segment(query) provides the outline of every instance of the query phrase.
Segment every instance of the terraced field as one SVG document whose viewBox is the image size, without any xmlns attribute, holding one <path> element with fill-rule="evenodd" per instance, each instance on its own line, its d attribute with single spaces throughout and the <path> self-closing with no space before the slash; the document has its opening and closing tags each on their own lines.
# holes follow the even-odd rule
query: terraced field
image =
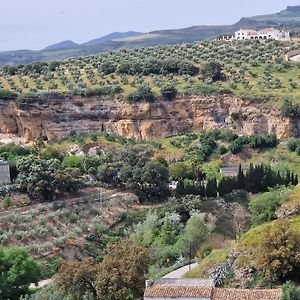
<svg viewBox="0 0 300 300">
<path fill-rule="evenodd" d="M 81 192 L 81 196 L 67 200 L 55 201 L 51 203 L 44 203 L 36 205 L 4 211 L 0 214 L 0 245 L 5 246 L 22 246 L 27 248 L 35 257 L 45 257 L 56 253 L 60 253 L 65 247 L 72 246 L 77 247 L 83 244 L 88 236 L 95 234 L 103 234 L 111 226 L 117 222 L 121 214 L 133 207 L 137 205 L 138 200 L 136 196 L 130 193 L 124 193 L 112 190 L 107 190 L 101 189 L 101 196 L 102 202 L 99 201 L 99 193 L 97 189 L 86 189 Z"/>
</svg>

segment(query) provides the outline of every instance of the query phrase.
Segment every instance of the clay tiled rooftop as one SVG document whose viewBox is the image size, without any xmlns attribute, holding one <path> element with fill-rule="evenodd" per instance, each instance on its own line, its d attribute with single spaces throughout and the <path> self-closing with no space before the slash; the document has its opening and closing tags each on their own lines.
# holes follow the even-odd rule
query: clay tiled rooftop
<svg viewBox="0 0 300 300">
<path fill-rule="evenodd" d="M 172 298 L 177 297 L 206 298 L 210 299 L 212 295 L 214 285 L 213 280 L 207 279 L 159 279 L 154 282 L 147 287 L 143 296 L 148 298 L 163 297 L 168 297 Z"/>
<path fill-rule="evenodd" d="M 195 287 L 189 286 L 191 287 L 175 286 L 153 286 L 151 287 L 147 287 L 144 294 L 144 297 L 159 297 L 163 298 L 167 297 L 171 298 L 180 297 L 203 298 L 207 298 L 210 299 L 212 294 L 213 288 L 199 287 Z"/>
<path fill-rule="evenodd" d="M 215 289 L 214 290 L 212 300 L 280 300 L 281 298 L 281 290 L 279 289 L 267 290 L 258 290 L 236 289 L 225 289 L 217 288 Z"/>
<path fill-rule="evenodd" d="M 268 290 L 242 289 L 231 289 L 215 288 L 213 280 L 209 279 L 160 279 L 150 283 L 149 281 L 144 294 L 144 299 L 153 298 L 188 298 L 195 299 L 202 298 L 214 300 L 281 300 L 281 290 L 279 289 Z"/>
</svg>

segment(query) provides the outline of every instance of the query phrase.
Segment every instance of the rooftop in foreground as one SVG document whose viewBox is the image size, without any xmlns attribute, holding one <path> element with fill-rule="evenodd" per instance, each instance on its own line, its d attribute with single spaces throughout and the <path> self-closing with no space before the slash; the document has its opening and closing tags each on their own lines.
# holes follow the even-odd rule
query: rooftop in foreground
<svg viewBox="0 0 300 300">
<path fill-rule="evenodd" d="M 153 282 L 147 282 L 147 286 L 145 290 L 144 297 L 145 300 L 152 299 L 192 299 L 196 300 L 200 299 L 211 300 L 281 300 L 281 289 L 265 290 L 251 289 L 231 289 L 215 288 L 214 283 L 212 279 L 160 279 Z"/>
</svg>

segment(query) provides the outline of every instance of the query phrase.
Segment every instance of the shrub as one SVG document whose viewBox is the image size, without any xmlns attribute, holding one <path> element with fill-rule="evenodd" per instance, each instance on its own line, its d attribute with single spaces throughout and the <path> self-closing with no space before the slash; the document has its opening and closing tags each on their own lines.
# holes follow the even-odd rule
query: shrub
<svg viewBox="0 0 300 300">
<path fill-rule="evenodd" d="M 192 62 L 184 61 L 180 63 L 179 64 L 179 73 L 183 75 L 188 75 L 193 76 L 198 74 L 199 72 L 199 68 L 191 63 Z"/>
<path fill-rule="evenodd" d="M 168 100 L 171 100 L 175 98 L 177 94 L 177 90 L 173 85 L 169 85 L 161 89 L 161 93 L 164 98 Z"/>
<path fill-rule="evenodd" d="M 221 80 L 223 77 L 222 70 L 222 66 L 220 63 L 212 61 L 213 62 L 208 62 L 202 65 L 200 69 L 200 73 L 204 79 L 210 79 L 213 81 Z"/>
<path fill-rule="evenodd" d="M 9 90 L 1 89 L 0 90 L 0 99 L 3 100 L 12 100 L 17 98 L 17 94 L 16 93 Z"/>
<path fill-rule="evenodd" d="M 266 222 L 273 220 L 276 216 L 275 214 L 276 210 L 280 205 L 280 200 L 275 194 L 271 192 L 267 192 L 257 198 L 253 201 L 250 202 L 249 206 L 251 213 L 251 222 L 253 226 L 257 226 Z"/>
<path fill-rule="evenodd" d="M 65 168 L 76 168 L 82 171 L 83 169 L 83 163 L 84 157 L 73 155 L 67 155 L 69 156 L 65 156 L 62 162 L 62 167 Z"/>
<path fill-rule="evenodd" d="M 136 90 L 136 91 L 128 95 L 128 99 L 130 102 L 134 102 L 147 101 L 152 102 L 154 99 L 154 95 L 150 87 L 146 85 L 139 85 Z"/>
<path fill-rule="evenodd" d="M 6 194 L 3 200 L 3 205 L 4 209 L 6 209 L 11 206 L 12 202 L 10 195 L 7 194 L 7 196 Z"/>
<path fill-rule="evenodd" d="M 38 99 L 38 98 L 37 94 L 33 93 L 23 93 L 25 94 L 21 94 L 17 97 L 16 102 L 18 106 L 19 107 L 23 107 L 29 104 L 35 103 Z"/>
<path fill-rule="evenodd" d="M 280 220 L 266 227 L 261 240 L 257 248 L 256 257 L 256 265 L 257 269 L 264 272 L 272 278 L 280 279 L 286 277 L 299 268 L 300 264 L 300 236 L 298 232 L 292 229 L 290 222 L 284 220 Z"/>
</svg>

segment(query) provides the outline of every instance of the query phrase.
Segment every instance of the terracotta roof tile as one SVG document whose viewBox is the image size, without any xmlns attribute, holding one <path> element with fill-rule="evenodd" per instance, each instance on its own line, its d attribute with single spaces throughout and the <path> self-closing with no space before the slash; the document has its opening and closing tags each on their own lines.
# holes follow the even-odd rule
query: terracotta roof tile
<svg viewBox="0 0 300 300">
<path fill-rule="evenodd" d="M 192 297 L 211 298 L 212 293 L 214 288 L 210 287 L 203 287 L 185 286 L 187 287 L 181 286 L 163 286 L 153 285 L 155 286 L 147 287 L 144 294 L 144 297 Z"/>
<path fill-rule="evenodd" d="M 213 296 L 212 300 L 280 300 L 281 298 L 281 290 L 279 289 L 267 290 L 258 290 L 236 289 L 226 289 L 216 288 L 215 290 L 214 288 Z"/>
</svg>

